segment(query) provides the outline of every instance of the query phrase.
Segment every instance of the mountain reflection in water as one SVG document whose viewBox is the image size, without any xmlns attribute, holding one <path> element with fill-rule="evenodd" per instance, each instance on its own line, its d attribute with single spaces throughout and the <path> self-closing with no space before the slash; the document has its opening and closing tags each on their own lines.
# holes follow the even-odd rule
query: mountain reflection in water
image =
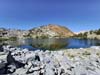
<svg viewBox="0 0 100 75">
<path fill-rule="evenodd" d="M 95 38 L 95 40 L 85 39 L 74 39 L 76 38 L 72 39 L 74 38 L 66 39 L 56 39 L 52 38 L 48 39 L 35 39 L 30 38 L 26 39 L 20 39 L 13 41 L 4 41 L 0 42 L 1 44 L 4 43 L 14 46 L 17 46 L 23 48 L 28 48 L 34 50 L 38 49 L 49 50 L 57 50 L 61 49 L 74 48 L 83 48 L 87 47 L 100 45 L 100 40 L 96 40 Z"/>
</svg>

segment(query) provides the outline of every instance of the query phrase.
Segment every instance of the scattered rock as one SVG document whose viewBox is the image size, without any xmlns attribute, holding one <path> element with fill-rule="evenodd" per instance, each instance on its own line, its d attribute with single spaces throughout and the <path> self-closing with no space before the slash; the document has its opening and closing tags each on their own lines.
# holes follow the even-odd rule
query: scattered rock
<svg viewBox="0 0 100 75">
<path fill-rule="evenodd" d="M 66 50 L 58 51 L 42 51 L 38 50 L 34 51 L 28 51 L 28 49 L 23 49 L 15 47 L 7 46 L 5 47 L 3 47 L 2 51 L 0 53 L 0 75 L 4 74 L 21 75 L 100 75 L 100 57 L 99 55 L 100 51 L 100 47 L 94 46 L 89 48 L 75 49 L 68 49 L 65 51 Z M 73 56 L 73 57 L 71 56 L 72 54 Z M 90 54 L 87 54 L 88 53 Z"/>
<path fill-rule="evenodd" d="M 4 50 L 2 45 L 0 45 L 0 52 L 4 52 L 2 51 Z"/>
<path fill-rule="evenodd" d="M 35 60 L 36 60 L 40 61 L 40 57 L 37 55 L 35 55 Z"/>
</svg>

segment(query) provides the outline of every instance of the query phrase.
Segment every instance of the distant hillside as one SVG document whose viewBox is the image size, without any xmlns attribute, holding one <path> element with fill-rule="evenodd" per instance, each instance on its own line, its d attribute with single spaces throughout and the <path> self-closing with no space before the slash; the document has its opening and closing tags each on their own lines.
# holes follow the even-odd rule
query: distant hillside
<svg viewBox="0 0 100 75">
<path fill-rule="evenodd" d="M 10 38 L 22 38 L 30 33 L 27 32 L 29 31 L 19 30 L 15 29 L 17 30 L 14 29 L 10 29 L 0 28 L 0 39 L 3 38 L 9 39 Z"/>
<path fill-rule="evenodd" d="M 16 38 L 28 38 L 26 37 L 32 38 L 30 37 L 35 38 L 55 38 L 53 37 L 58 38 L 64 38 L 69 37 L 74 35 L 74 33 L 67 28 L 62 26 L 58 25 L 49 24 L 49 25 L 42 26 L 28 30 L 24 31 L 26 30 L 20 30 L 16 29 L 16 30 L 14 29 L 10 29 L 0 28 L 0 38 L 13 38 L 11 37 Z"/>
<path fill-rule="evenodd" d="M 34 38 L 51 38 L 55 37 L 60 38 L 64 38 L 69 37 L 74 35 L 74 33 L 72 31 L 65 27 L 58 25 L 48 24 L 50 25 L 41 26 L 37 28 L 34 28 L 30 30 L 29 29 L 30 33 L 29 35 Z"/>
<path fill-rule="evenodd" d="M 75 37 L 83 38 L 94 39 L 100 39 L 100 29 L 96 30 L 92 30 L 84 32 L 82 32 L 78 33 Z"/>
</svg>

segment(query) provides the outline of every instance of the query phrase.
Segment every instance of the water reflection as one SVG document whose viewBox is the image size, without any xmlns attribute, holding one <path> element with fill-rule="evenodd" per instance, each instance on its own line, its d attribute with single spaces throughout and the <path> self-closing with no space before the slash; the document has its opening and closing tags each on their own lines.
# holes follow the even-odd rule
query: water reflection
<svg viewBox="0 0 100 75">
<path fill-rule="evenodd" d="M 0 44 L 4 43 L 9 44 L 13 46 L 16 46 L 24 48 L 28 48 L 34 50 L 32 49 L 36 50 L 34 49 L 39 49 L 48 50 L 46 49 L 51 50 L 56 50 L 70 48 L 79 48 L 83 47 L 83 48 L 92 46 L 96 46 L 99 45 L 100 47 L 100 40 L 96 40 L 84 39 L 72 39 L 74 38 L 66 39 L 34 39 L 28 38 L 30 39 L 20 39 L 13 41 L 4 41 L 0 42 Z"/>
<path fill-rule="evenodd" d="M 68 39 L 69 44 L 68 44 L 67 48 L 84 48 L 92 46 L 97 46 L 97 43 L 98 43 L 100 43 L 100 40 L 92 39 L 79 39 L 76 38 L 72 39 Z M 98 44 L 98 45 L 99 47 L 100 45 Z"/>
<path fill-rule="evenodd" d="M 65 39 L 36 39 L 38 40 L 34 39 L 33 39 L 32 43 L 33 41 L 32 45 L 33 47 L 43 49 L 47 49 L 52 50 L 57 49 L 55 50 L 65 48 L 68 44 L 67 40 L 66 42 Z"/>
<path fill-rule="evenodd" d="M 65 48 L 68 44 L 68 42 L 63 39 L 28 39 L 24 40 L 23 46 L 24 45 L 29 45 L 33 47 L 33 48 L 42 49 L 46 50 L 46 49 L 50 50 L 54 50 L 55 48 L 55 50 Z"/>
</svg>

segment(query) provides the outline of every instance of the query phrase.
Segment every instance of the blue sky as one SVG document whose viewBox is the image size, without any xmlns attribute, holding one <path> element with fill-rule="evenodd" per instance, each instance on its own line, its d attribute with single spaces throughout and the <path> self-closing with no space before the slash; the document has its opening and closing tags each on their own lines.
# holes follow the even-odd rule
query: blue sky
<svg viewBox="0 0 100 75">
<path fill-rule="evenodd" d="M 0 27 L 8 28 L 23 29 L 30 29 L 34 27 L 37 27 L 42 25 L 51 24 L 57 24 L 65 26 L 72 30 L 72 31 L 77 32 L 87 30 L 96 29 L 100 28 L 100 0 L 0 0 Z"/>
</svg>

